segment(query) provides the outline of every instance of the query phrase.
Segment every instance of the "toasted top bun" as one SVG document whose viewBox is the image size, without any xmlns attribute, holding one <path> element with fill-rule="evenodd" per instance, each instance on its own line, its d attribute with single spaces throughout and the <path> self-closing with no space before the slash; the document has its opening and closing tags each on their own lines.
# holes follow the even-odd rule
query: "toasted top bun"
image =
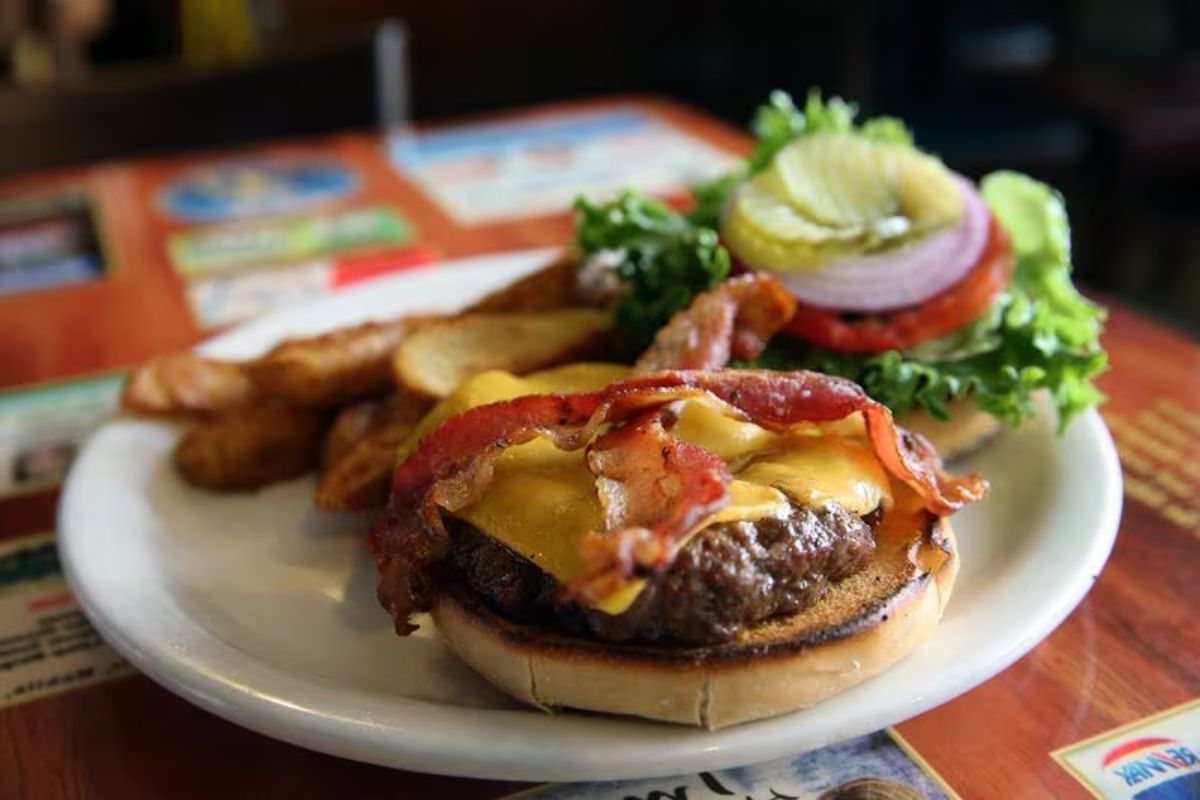
<svg viewBox="0 0 1200 800">
<path fill-rule="evenodd" d="M 979 450 L 1001 431 L 1003 424 L 993 416 L 981 410 L 970 400 L 959 400 L 948 404 L 947 409 L 952 417 L 947 421 L 939 420 L 922 409 L 914 410 L 897 419 L 898 423 L 909 430 L 922 435 L 930 441 L 944 460 L 951 461 L 971 455 Z"/>
<path fill-rule="evenodd" d="M 622 645 L 568 636 L 509 621 L 488 610 L 469 590 L 457 585 L 441 589 L 432 609 L 433 618 L 448 646 L 477 671 L 513 697 L 545 710 L 565 707 L 636 716 L 715 729 L 811 706 L 883 671 L 910 653 L 935 627 L 949 598 L 959 563 L 953 532 L 947 520 L 935 518 L 928 531 L 897 541 L 878 540 L 876 554 L 866 569 L 832 587 L 822 599 L 805 611 L 759 625 L 733 641 L 715 646 Z"/>
</svg>

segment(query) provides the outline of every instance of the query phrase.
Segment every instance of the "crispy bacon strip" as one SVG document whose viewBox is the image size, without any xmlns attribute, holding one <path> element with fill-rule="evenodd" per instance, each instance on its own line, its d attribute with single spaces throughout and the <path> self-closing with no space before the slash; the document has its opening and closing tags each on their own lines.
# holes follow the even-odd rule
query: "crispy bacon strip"
<svg viewBox="0 0 1200 800">
<path fill-rule="evenodd" d="M 658 333 L 649 347 L 636 362 L 633 373 L 638 376 L 666 369 L 715 369 L 727 366 L 731 359 L 752 360 L 760 354 L 772 336 L 791 319 L 797 301 L 773 277 L 760 272 L 741 276 L 724 282 L 698 296 L 687 309 L 676 314 Z"/>
<path fill-rule="evenodd" d="M 609 386 L 609 391 L 622 386 L 628 391 L 640 382 L 646 382 L 658 393 L 671 386 L 708 392 L 741 411 L 757 424 L 769 428 L 784 428 L 800 422 L 823 422 L 839 420 L 856 412 L 863 412 L 874 451 L 887 470 L 912 488 L 924 499 L 926 509 L 937 516 L 945 516 L 987 495 L 988 483 L 978 475 L 955 477 L 943 471 L 940 458 L 930 443 L 922 437 L 896 426 L 889 408 L 870 398 L 857 384 L 847 380 L 809 371 L 778 372 L 766 370 L 715 370 L 666 372 Z"/>
<path fill-rule="evenodd" d="M 728 503 L 728 486 L 732 477 L 725 462 L 712 452 L 674 437 L 664 427 L 664 411 L 648 411 L 602 436 L 588 447 L 586 457 L 590 471 L 596 476 L 598 495 L 605 514 L 605 531 L 621 531 L 619 537 L 596 532 L 583 542 L 584 561 L 593 567 L 586 578 L 571 588 L 578 597 L 603 598 L 619 588 L 622 580 L 639 568 L 669 564 L 674 554 L 673 544 L 680 534 L 691 530 Z"/>
<path fill-rule="evenodd" d="M 449 543 L 440 510 L 456 511 L 478 498 L 489 483 L 495 459 L 507 448 L 530 440 L 540 433 L 566 449 L 577 449 L 585 444 L 589 420 L 602 404 L 602 393 L 563 395 L 535 395 L 474 408 L 448 420 L 422 440 L 416 451 L 395 469 L 388 508 L 372 527 L 368 541 L 380 574 L 378 594 L 381 604 L 394 617 L 397 634 L 406 635 L 417 629 L 408 618 L 415 612 L 428 609 L 432 589 L 430 567 L 444 556 Z"/>
<path fill-rule="evenodd" d="M 390 506 L 371 531 L 370 544 L 381 574 L 380 598 L 402 634 L 414 630 L 409 615 L 429 607 L 432 586 L 429 568 L 444 556 L 449 541 L 440 512 L 459 510 L 481 496 L 489 484 L 494 461 L 504 450 L 541 434 L 563 449 L 579 449 L 595 440 L 589 452 L 589 466 L 602 481 L 607 528 L 585 541 L 586 577 L 567 589 L 586 600 L 638 573 L 666 567 L 679 540 L 700 520 L 727 503 L 728 472 L 717 471 L 712 454 L 669 437 L 655 412 L 676 401 L 708 392 L 764 427 L 782 429 L 800 422 L 834 421 L 862 411 L 873 447 L 885 467 L 921 495 L 929 512 L 942 516 L 987 494 L 987 483 L 976 475 L 958 479 L 944 473 L 935 452 L 922 438 L 898 431 L 887 408 L 868 398 L 855 383 L 811 372 L 717 370 L 665 372 L 614 383 L 601 392 L 560 395 L 532 395 L 472 409 L 441 424 L 395 472 Z M 596 439 L 602 426 L 627 423 Z"/>
</svg>

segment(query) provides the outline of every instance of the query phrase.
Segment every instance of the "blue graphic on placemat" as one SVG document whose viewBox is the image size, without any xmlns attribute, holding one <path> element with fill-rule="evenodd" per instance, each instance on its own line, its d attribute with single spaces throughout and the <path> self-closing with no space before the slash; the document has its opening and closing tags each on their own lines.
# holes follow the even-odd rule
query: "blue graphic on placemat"
<svg viewBox="0 0 1200 800">
<path fill-rule="evenodd" d="M 56 287 L 91 280 L 97 277 L 102 271 L 101 264 L 97 257 L 90 255 L 70 255 L 58 260 L 34 264 L 25 264 L 11 268 L 0 260 L 0 296 Z"/>
<path fill-rule="evenodd" d="M 439 161 L 474 157 L 498 159 L 529 148 L 570 148 L 605 137 L 642 130 L 654 124 L 655 120 L 639 110 L 622 110 L 538 118 L 526 121 L 500 122 L 427 133 L 417 137 L 397 137 L 390 142 L 392 157 L 406 170 L 419 170 Z"/>
<path fill-rule="evenodd" d="M 56 287 L 98 279 L 104 274 L 104 260 L 88 195 L 82 190 L 71 188 L 52 193 L 10 197 L 0 200 L 0 296 Z"/>
<path fill-rule="evenodd" d="M 388 151 L 393 164 L 459 223 L 469 226 L 543 214 L 561 214 L 570 208 L 576 196 L 608 197 L 626 187 L 652 194 L 669 195 L 735 168 L 733 156 L 647 112 L 627 107 L 596 111 L 584 111 L 416 133 L 401 130 L 388 137 Z"/>
<path fill-rule="evenodd" d="M 1120 743 L 1108 750 L 1102 760 L 1102 767 L 1136 800 L 1184 800 L 1200 797 L 1200 756 L 1185 743 L 1171 737 L 1149 736 L 1136 738 Z"/>
<path fill-rule="evenodd" d="M 947 800 L 948 794 L 935 778 L 905 752 L 885 730 L 792 757 L 746 767 L 657 779 L 548 785 L 513 795 L 508 800 L 697 800 L 720 800 L 725 797 L 749 800 L 860 800 L 865 797 L 880 800 Z"/>
<path fill-rule="evenodd" d="M 230 161 L 189 170 L 168 184 L 159 194 L 159 206 L 169 216 L 179 222 L 216 222 L 296 211 L 347 197 L 357 189 L 358 179 L 352 171 L 328 159 L 266 158 Z"/>
</svg>

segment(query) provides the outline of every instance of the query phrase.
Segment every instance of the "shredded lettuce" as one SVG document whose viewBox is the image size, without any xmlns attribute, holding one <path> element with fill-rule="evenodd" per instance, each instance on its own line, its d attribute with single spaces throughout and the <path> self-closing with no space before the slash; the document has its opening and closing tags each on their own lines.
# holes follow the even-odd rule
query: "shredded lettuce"
<svg viewBox="0 0 1200 800">
<path fill-rule="evenodd" d="M 663 204 L 628 190 L 610 203 L 597 204 L 581 197 L 576 200 L 575 246 L 586 257 L 608 252 L 620 254 L 614 270 L 628 290 L 617 303 L 615 321 L 634 345 L 645 346 L 673 314 L 690 305 L 694 297 L 725 279 L 729 274 L 730 258 L 714 229 L 699 225 Z"/>
<path fill-rule="evenodd" d="M 1070 281 L 1070 232 L 1062 197 L 1049 186 L 1015 172 L 997 172 L 980 182 L 984 199 L 1010 236 L 1017 261 L 1013 281 L 983 316 L 949 335 L 906 350 L 866 356 L 841 354 L 796 343 L 777 341 L 758 363 L 766 367 L 814 369 L 855 379 L 875 398 L 900 414 L 919 407 L 940 418 L 947 418 L 947 403 L 964 397 L 1014 427 L 1035 412 L 1034 392 L 1047 389 L 1056 408 L 1061 431 L 1080 412 L 1104 400 L 1092 380 L 1106 369 L 1107 359 L 1098 342 L 1105 312 L 1078 293 Z"/>
</svg>

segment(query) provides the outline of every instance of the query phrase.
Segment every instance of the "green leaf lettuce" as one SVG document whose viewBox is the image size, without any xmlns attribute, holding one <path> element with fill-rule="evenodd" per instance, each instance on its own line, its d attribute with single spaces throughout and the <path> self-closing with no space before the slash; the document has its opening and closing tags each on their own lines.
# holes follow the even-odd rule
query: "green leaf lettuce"
<svg viewBox="0 0 1200 800">
<path fill-rule="evenodd" d="M 725 279 L 729 274 L 730 260 L 714 229 L 698 225 L 665 205 L 633 192 L 625 192 L 613 201 L 599 205 L 581 197 L 576 202 L 575 246 L 586 257 L 608 252 L 619 254 L 616 273 L 627 289 L 616 306 L 616 324 L 637 345 L 646 345 L 673 314 L 689 306 L 694 297 Z"/>
</svg>

